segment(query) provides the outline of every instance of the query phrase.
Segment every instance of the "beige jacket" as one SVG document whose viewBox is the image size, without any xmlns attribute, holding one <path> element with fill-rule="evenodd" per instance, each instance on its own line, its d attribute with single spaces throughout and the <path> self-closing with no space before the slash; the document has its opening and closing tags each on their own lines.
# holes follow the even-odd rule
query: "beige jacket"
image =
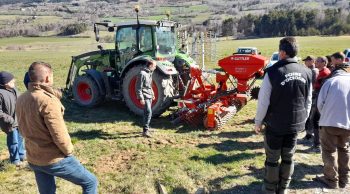
<svg viewBox="0 0 350 194">
<path fill-rule="evenodd" d="M 35 165 L 44 166 L 52 164 L 57 162 L 73 152 L 73 146 L 63 118 L 64 108 L 60 101 L 56 96 L 56 92 L 50 87 L 45 85 L 34 83 L 29 83 L 28 91 L 22 94 L 17 101 L 16 112 L 18 119 L 20 131 L 25 140 L 25 144 L 27 153 L 27 158 L 28 162 Z"/>
</svg>

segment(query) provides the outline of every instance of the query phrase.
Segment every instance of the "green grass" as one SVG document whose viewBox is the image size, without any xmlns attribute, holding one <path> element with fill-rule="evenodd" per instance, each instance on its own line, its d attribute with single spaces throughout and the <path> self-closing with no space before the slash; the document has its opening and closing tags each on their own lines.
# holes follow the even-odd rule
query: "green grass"
<svg viewBox="0 0 350 194">
<path fill-rule="evenodd" d="M 63 19 L 62 17 L 54 16 L 36 16 L 36 18 L 32 20 L 32 16 L 18 15 L 1 15 L 0 13 L 0 28 L 7 28 L 9 27 L 7 23 L 8 22 L 12 23 L 18 19 L 20 19 L 22 20 L 20 24 L 17 24 L 21 26 L 21 27 L 34 26 L 52 23 L 64 22 L 68 19 Z M 24 23 L 23 24 L 24 20 L 26 20 L 29 22 Z"/>
<path fill-rule="evenodd" d="M 93 109 L 82 108 L 76 105 L 71 101 L 64 99 L 63 103 L 66 108 L 65 117 L 69 132 L 75 147 L 75 154 L 80 161 L 99 178 L 99 193 L 156 193 L 156 182 L 164 185 L 170 193 L 193 193 L 199 188 L 205 188 L 213 193 L 257 193 L 263 177 L 264 153 L 262 142 L 262 136 L 252 133 L 254 116 L 256 108 L 256 101 L 251 101 L 219 131 L 211 132 L 187 126 L 172 126 L 166 116 L 171 112 L 166 112 L 162 117 L 152 120 L 152 127 L 158 131 L 153 139 L 147 139 L 140 137 L 141 119 L 131 114 L 122 102 L 110 102 Z M 96 48 L 96 44 L 93 39 L 73 38 L 20 38 L 0 39 L 1 57 L 0 69 L 10 71 L 16 76 L 19 89 L 23 92 L 24 88 L 22 82 L 24 74 L 30 63 L 37 60 L 47 61 L 53 65 L 54 71 L 55 86 L 63 87 L 72 55 L 79 54 Z M 36 193 L 37 189 L 33 172 L 26 170 L 17 170 L 6 161 L 7 155 L 4 133 L 0 133 L 0 148 L 1 152 L 0 171 L 0 187 L 1 193 Z M 322 161 L 319 154 L 309 154 L 304 151 L 308 148 L 300 145 L 296 156 L 297 164 L 292 187 L 293 191 L 299 193 L 314 193 L 313 188 L 321 185 L 314 185 L 311 180 L 314 175 L 321 172 Z M 310 54 L 318 56 L 340 51 L 347 47 L 350 40 L 349 35 L 340 37 L 297 37 L 300 44 L 300 57 Z M 240 46 L 257 46 L 264 56 L 268 57 L 277 49 L 279 38 L 268 39 L 236 40 L 227 40 L 218 42 L 218 59 L 231 54 Z M 66 181 L 58 179 L 57 184 L 57 193 L 81 193 L 80 188 Z M 20 45 L 24 50 L 6 50 L 13 45 Z M 217 65 L 213 63 L 209 66 L 214 69 Z"/>
</svg>

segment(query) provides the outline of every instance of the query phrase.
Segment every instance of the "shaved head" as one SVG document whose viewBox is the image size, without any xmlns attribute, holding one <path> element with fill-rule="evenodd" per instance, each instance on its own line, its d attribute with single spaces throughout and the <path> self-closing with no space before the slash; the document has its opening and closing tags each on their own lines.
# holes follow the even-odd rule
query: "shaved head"
<svg viewBox="0 0 350 194">
<path fill-rule="evenodd" d="M 47 83 L 48 80 L 47 79 L 52 76 L 52 68 L 50 64 L 43 62 L 34 62 L 30 65 L 29 70 L 29 75 L 31 82 L 43 83 Z"/>
</svg>

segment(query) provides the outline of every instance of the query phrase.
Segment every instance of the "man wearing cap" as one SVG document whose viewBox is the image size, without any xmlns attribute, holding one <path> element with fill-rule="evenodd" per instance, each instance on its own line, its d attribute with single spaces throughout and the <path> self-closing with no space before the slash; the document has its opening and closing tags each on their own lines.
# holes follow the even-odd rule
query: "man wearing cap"
<svg viewBox="0 0 350 194">
<path fill-rule="evenodd" d="M 152 76 L 153 72 L 156 68 L 156 61 L 151 60 L 147 62 L 146 66 L 142 69 L 141 70 L 136 84 L 137 94 L 137 98 L 139 99 L 140 103 L 140 104 L 144 106 L 143 125 L 143 131 L 142 135 L 145 137 L 151 137 L 151 135 L 149 131 L 151 118 L 152 116 L 152 100 L 155 98 L 154 93 L 152 87 Z"/>
<path fill-rule="evenodd" d="M 303 60 L 305 64 L 305 66 L 309 68 L 312 72 L 312 83 L 313 89 L 314 89 L 316 81 L 317 76 L 318 78 L 319 71 L 315 66 L 315 57 L 311 55 L 309 56 L 308 56 L 304 59 Z M 309 141 L 313 137 L 313 133 L 314 127 L 312 120 L 313 122 L 314 110 L 312 108 L 309 116 L 307 120 L 305 125 L 306 135 L 303 139 L 305 141 Z M 317 96 L 313 96 L 313 101 L 315 101 L 315 97 Z"/>
<path fill-rule="evenodd" d="M 0 127 L 7 135 L 7 144 L 10 156 L 10 162 L 16 166 L 20 166 L 22 161 L 26 160 L 25 147 L 24 149 L 23 138 L 19 132 L 18 127 L 17 117 L 15 111 L 16 104 L 18 93 L 15 87 L 15 80 L 13 75 L 8 72 L 2 71 L 0 74 Z"/>
<path fill-rule="evenodd" d="M 334 53 L 332 56 L 332 62 L 335 66 L 335 71 L 332 72 L 330 78 L 328 78 L 322 86 L 317 101 L 317 106 L 321 116 L 319 121 L 320 129 L 320 137 L 322 153 L 322 157 L 324 165 L 323 172 L 324 176 L 318 177 L 316 178 L 330 188 L 335 189 L 339 187 L 344 188 L 349 185 L 349 176 L 350 168 L 349 164 L 350 158 L 350 147 L 349 143 L 350 139 L 350 83 L 350 66 L 343 63 L 345 56 L 341 53 Z"/>
</svg>

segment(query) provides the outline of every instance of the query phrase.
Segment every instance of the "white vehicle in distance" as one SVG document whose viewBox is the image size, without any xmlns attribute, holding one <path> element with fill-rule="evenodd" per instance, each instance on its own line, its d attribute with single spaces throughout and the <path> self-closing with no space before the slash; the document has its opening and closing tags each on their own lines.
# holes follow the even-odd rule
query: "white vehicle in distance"
<svg viewBox="0 0 350 194">
<path fill-rule="evenodd" d="M 259 53 L 258 53 L 258 49 L 255 47 L 238 47 L 237 50 L 238 51 L 234 54 L 261 54 Z"/>
<path fill-rule="evenodd" d="M 267 66 L 265 67 L 267 68 L 271 67 L 273 65 L 278 61 L 279 61 L 279 52 L 274 52 L 271 57 Z M 301 60 L 301 58 L 296 56 L 293 58 L 296 59 L 299 63 Z"/>
<path fill-rule="evenodd" d="M 350 63 L 350 48 L 348 48 L 343 51 L 343 52 L 345 56 L 345 61 L 346 63 Z"/>
</svg>

